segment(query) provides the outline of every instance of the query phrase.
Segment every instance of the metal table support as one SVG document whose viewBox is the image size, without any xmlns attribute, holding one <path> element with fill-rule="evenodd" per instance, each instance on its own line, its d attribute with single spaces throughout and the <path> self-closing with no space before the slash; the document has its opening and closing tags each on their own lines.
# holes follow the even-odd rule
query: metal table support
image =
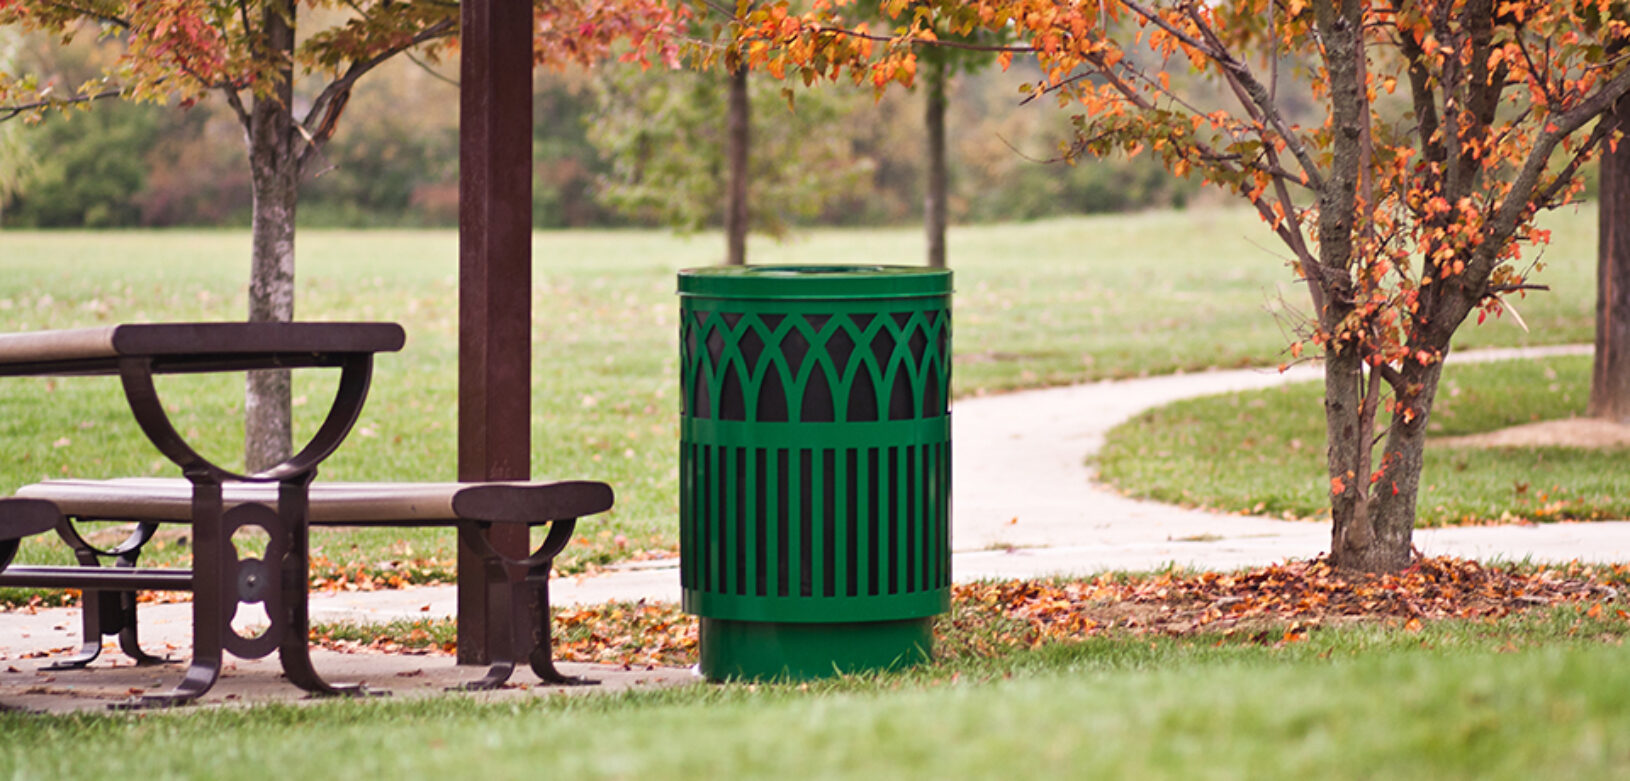
<svg viewBox="0 0 1630 781">
<path fill-rule="evenodd" d="M 355 422 L 367 397 L 374 353 L 399 350 L 406 339 L 401 327 L 391 323 L 189 323 L 120 325 L 102 328 L 0 335 L 0 376 L 117 375 L 138 425 L 158 449 L 179 467 L 192 487 L 191 531 L 194 547 L 192 572 L 194 649 L 185 679 L 173 691 L 132 700 L 132 708 L 182 704 L 204 695 L 219 677 L 225 651 L 244 658 L 261 658 L 277 650 L 284 671 L 295 685 L 319 695 L 359 693 L 359 687 L 328 683 L 314 670 L 309 656 L 307 491 L 320 463 L 339 446 Z M 244 475 L 219 467 L 194 451 L 172 425 L 152 382 L 155 374 L 337 366 L 342 375 L 328 415 L 309 443 L 288 460 L 260 473 Z M 78 567 L 62 576 L 90 592 L 181 585 L 180 576 L 128 568 Z M 278 484 L 276 504 L 250 503 L 223 511 L 222 484 L 237 482 Z M 255 638 L 239 635 L 229 624 L 239 604 L 263 603 L 271 625 Z M 246 527 L 260 527 L 269 539 L 264 558 L 240 555 L 231 541 L 234 531 Z"/>
</svg>

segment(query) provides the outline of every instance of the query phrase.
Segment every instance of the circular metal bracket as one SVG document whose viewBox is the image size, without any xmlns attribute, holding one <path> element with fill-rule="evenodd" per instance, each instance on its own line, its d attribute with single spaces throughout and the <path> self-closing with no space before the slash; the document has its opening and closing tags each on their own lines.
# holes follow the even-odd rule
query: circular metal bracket
<svg viewBox="0 0 1630 781">
<path fill-rule="evenodd" d="M 264 559 L 242 558 L 237 561 L 237 592 L 239 601 L 245 603 L 262 603 L 270 593 L 273 577 Z"/>
<path fill-rule="evenodd" d="M 277 511 L 265 504 L 251 503 L 234 507 L 222 516 L 222 534 L 229 540 L 238 530 L 248 527 L 258 527 L 268 535 L 268 541 L 263 558 L 239 556 L 223 564 L 228 582 L 234 583 L 236 601 L 230 605 L 234 612 L 238 604 L 263 603 L 270 624 L 265 632 L 248 639 L 232 628 L 225 633 L 225 649 L 242 658 L 258 658 L 268 655 L 277 649 L 286 628 L 287 618 L 282 606 L 281 581 L 281 565 L 289 550 L 288 530 Z"/>
</svg>

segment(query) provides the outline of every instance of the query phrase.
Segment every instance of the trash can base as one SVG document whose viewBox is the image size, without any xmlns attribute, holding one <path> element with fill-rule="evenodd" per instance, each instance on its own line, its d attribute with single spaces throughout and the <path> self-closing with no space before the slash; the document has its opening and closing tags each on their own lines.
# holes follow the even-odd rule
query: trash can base
<svg viewBox="0 0 1630 781">
<path fill-rule="evenodd" d="M 842 674 L 893 669 L 927 661 L 932 653 L 932 618 L 922 618 L 888 621 L 812 623 L 739 621 L 701 617 L 699 629 L 700 671 L 709 680 L 803 680 L 831 677 Z"/>
</svg>

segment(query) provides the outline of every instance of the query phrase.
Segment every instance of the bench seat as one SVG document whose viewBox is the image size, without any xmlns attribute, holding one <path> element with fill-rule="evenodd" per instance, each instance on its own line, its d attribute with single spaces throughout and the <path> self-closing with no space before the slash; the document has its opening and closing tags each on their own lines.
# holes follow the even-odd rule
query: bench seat
<svg viewBox="0 0 1630 781">
<path fill-rule="evenodd" d="M 379 483 L 315 482 L 309 486 L 309 520 L 312 525 L 355 526 L 444 526 L 461 521 L 536 524 L 595 515 L 611 508 L 614 494 L 607 484 L 590 481 L 517 481 L 472 483 L 428 482 Z M 189 522 L 192 508 L 192 486 L 186 479 L 158 478 L 121 478 L 105 480 L 66 479 L 50 480 L 22 487 L 16 496 L 54 503 L 63 515 L 83 520 L 138 521 L 165 523 Z M 222 486 L 224 510 L 248 503 L 276 504 L 278 487 L 268 483 L 230 483 Z"/>
</svg>

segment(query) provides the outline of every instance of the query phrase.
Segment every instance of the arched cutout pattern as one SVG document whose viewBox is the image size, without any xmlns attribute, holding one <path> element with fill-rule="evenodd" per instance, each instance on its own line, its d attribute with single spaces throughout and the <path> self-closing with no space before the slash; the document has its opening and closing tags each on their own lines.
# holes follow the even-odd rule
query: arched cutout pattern
<svg viewBox="0 0 1630 781">
<path fill-rule="evenodd" d="M 862 422 L 931 418 L 946 414 L 951 370 L 949 313 L 943 309 L 914 309 L 883 314 L 836 314 L 696 312 L 681 325 L 683 412 L 695 418 L 756 422 Z"/>
<path fill-rule="evenodd" d="M 783 371 L 766 371 L 759 386 L 756 419 L 767 422 L 785 422 L 789 421 L 788 406 L 788 393 L 782 382 Z"/>
<path fill-rule="evenodd" d="M 802 422 L 834 422 L 836 418 L 832 392 L 825 372 L 811 372 L 804 383 L 800 401 L 800 418 Z"/>
</svg>

